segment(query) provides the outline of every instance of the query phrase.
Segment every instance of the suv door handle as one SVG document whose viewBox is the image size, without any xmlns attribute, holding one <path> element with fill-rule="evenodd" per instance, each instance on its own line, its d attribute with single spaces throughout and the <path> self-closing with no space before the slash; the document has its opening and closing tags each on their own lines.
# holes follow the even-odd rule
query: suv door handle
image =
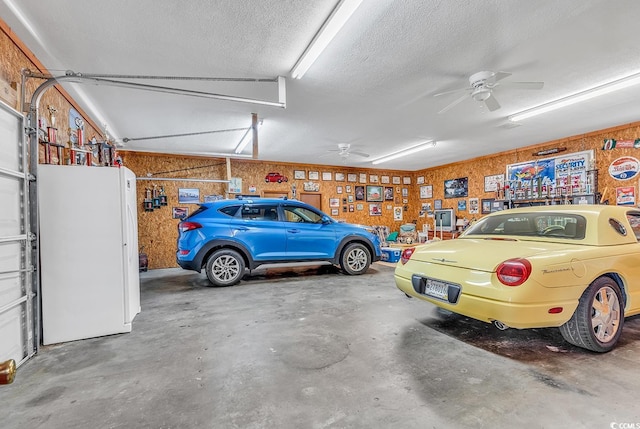
<svg viewBox="0 0 640 429">
<path fill-rule="evenodd" d="M 287 232 L 292 233 L 297 233 L 302 232 L 298 229 L 288 229 Z"/>
<path fill-rule="evenodd" d="M 246 227 L 235 227 L 234 229 L 237 231 L 246 231 L 249 229 Z"/>
</svg>

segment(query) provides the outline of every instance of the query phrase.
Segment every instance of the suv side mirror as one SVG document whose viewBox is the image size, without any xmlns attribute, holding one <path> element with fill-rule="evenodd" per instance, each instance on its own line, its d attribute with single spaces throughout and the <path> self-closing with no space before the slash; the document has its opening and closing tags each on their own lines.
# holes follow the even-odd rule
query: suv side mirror
<svg viewBox="0 0 640 429">
<path fill-rule="evenodd" d="M 330 224 L 331 222 L 331 218 L 329 216 L 325 215 L 323 215 L 321 220 L 323 224 Z"/>
</svg>

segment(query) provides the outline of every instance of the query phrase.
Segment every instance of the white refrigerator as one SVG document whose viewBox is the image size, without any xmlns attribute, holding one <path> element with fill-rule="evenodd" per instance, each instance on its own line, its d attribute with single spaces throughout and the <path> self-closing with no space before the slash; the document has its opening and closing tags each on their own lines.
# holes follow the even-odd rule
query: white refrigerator
<svg viewBox="0 0 640 429">
<path fill-rule="evenodd" d="M 136 179 L 132 171 L 126 168 L 46 165 L 39 165 L 37 178 L 38 192 L 40 269 L 43 341 L 44 345 L 132 331 L 132 320 L 140 311 L 140 298 L 137 223 Z"/>
</svg>

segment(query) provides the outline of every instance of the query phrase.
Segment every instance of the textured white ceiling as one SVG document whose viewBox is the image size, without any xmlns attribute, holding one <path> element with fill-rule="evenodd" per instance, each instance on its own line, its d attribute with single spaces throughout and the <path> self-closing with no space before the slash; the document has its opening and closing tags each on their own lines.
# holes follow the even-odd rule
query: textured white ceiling
<svg viewBox="0 0 640 429">
<path fill-rule="evenodd" d="M 180 1 L 158 0 L 48 0 L 0 0 L 0 16 L 55 75 L 69 69 L 82 73 L 253 78 L 286 77 L 287 108 L 282 108 L 102 86 L 64 84 L 98 123 L 107 122 L 109 130 L 121 139 L 247 127 L 254 112 L 265 121 L 259 135 L 259 160 L 417 170 L 640 120 L 640 86 L 524 121 L 520 127 L 506 128 L 507 115 L 636 72 L 640 72 L 640 48 L 634 30 L 640 17 L 640 2 L 633 0 L 465 0 L 365 0 L 348 23 L 301 80 L 291 80 L 289 72 L 337 2 L 333 0 L 202 0 Z M 481 70 L 506 71 L 514 74 L 503 81 L 545 81 L 544 89 L 536 91 L 499 87 L 493 93 L 503 107 L 492 112 L 470 98 L 443 114 L 436 113 L 460 95 L 433 97 L 435 93 L 468 86 L 468 76 Z M 127 142 L 124 149 L 177 153 L 231 153 L 242 136 L 242 131 L 191 137 Z M 143 81 L 147 83 L 277 101 L 276 84 L 163 81 Z M 436 140 L 438 145 L 419 154 L 372 167 L 370 160 L 428 139 Z M 354 156 L 343 159 L 330 150 L 347 141 L 358 151 L 371 154 L 369 158 Z M 31 34 L 24 26 L 25 22 L 33 27 Z"/>
</svg>

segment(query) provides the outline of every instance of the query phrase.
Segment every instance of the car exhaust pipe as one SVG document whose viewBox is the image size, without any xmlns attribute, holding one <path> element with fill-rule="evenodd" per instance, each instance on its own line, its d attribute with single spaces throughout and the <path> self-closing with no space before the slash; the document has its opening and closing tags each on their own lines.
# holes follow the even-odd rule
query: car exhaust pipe
<svg viewBox="0 0 640 429">
<path fill-rule="evenodd" d="M 497 320 L 494 320 L 493 323 L 496 328 L 502 331 L 509 329 L 509 326 L 508 326 L 502 322 Z"/>
</svg>

